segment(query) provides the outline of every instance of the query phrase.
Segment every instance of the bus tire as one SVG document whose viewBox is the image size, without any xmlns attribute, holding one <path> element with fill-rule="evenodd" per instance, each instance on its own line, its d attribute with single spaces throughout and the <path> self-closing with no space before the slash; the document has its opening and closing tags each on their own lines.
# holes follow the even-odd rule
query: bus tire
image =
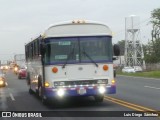
<svg viewBox="0 0 160 120">
<path fill-rule="evenodd" d="M 29 94 L 33 94 L 34 93 L 31 89 L 30 87 L 29 89 Z"/>
<path fill-rule="evenodd" d="M 44 98 L 44 92 L 42 86 L 42 85 L 38 88 L 41 88 L 38 90 L 41 90 L 37 92 L 39 92 L 39 98 L 40 98 L 43 105 L 49 105 L 50 101 L 50 99 L 48 98 Z M 41 93 L 40 94 L 40 92 L 41 92 Z"/>
<path fill-rule="evenodd" d="M 104 95 L 96 95 L 95 97 L 94 95 L 95 101 L 96 102 L 103 102 L 104 98 Z"/>
<path fill-rule="evenodd" d="M 42 98 L 42 77 L 40 76 L 38 76 L 38 88 L 36 92 L 36 93 L 39 98 Z"/>
<path fill-rule="evenodd" d="M 43 96 L 41 99 L 43 105 L 49 105 L 49 99 L 47 97 L 45 100 Z"/>
</svg>

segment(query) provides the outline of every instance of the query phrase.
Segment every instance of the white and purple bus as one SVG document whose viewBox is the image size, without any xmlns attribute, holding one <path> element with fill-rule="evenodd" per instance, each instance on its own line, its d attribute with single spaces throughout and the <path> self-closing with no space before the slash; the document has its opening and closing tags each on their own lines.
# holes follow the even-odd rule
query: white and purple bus
<svg viewBox="0 0 160 120">
<path fill-rule="evenodd" d="M 27 65 L 27 78 L 29 86 L 29 93 L 36 93 L 41 99 L 43 103 L 47 103 L 49 99 L 50 100 L 59 99 L 64 99 L 71 96 L 93 96 L 97 102 L 102 102 L 104 98 L 105 94 L 112 94 L 116 93 L 116 86 L 114 77 L 113 62 L 113 55 L 118 56 L 119 52 L 118 47 L 112 45 L 112 33 L 108 26 L 97 22 L 82 21 L 74 21 L 57 24 L 51 26 L 41 35 L 27 44 L 25 46 L 25 53 Z"/>
</svg>

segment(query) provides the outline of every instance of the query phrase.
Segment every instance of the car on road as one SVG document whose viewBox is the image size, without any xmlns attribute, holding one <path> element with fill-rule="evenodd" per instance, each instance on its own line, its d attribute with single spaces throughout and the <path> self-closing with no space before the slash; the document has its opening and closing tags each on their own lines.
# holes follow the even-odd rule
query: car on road
<svg viewBox="0 0 160 120">
<path fill-rule="evenodd" d="M 8 70 L 9 68 L 9 66 L 7 65 L 2 65 L 0 68 L 2 70 Z"/>
<path fill-rule="evenodd" d="M 124 67 L 122 70 L 122 72 L 127 73 L 135 73 L 136 72 L 134 68 L 129 66 L 130 67 Z"/>
<path fill-rule="evenodd" d="M 142 72 L 143 70 L 141 66 L 133 66 L 133 67 L 136 73 L 137 72 Z"/>
<path fill-rule="evenodd" d="M 18 72 L 18 79 L 25 78 L 26 78 L 27 73 L 25 68 L 20 68 Z"/>
<path fill-rule="evenodd" d="M 3 72 L 3 71 L 0 70 L 0 87 L 5 87 L 6 86 L 6 82 L 5 75 Z"/>
</svg>

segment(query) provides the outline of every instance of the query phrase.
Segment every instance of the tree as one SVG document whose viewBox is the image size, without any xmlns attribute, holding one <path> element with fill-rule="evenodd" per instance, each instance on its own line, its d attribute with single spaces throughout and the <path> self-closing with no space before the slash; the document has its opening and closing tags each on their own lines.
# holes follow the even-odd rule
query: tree
<svg viewBox="0 0 160 120">
<path fill-rule="evenodd" d="M 150 22 L 152 23 L 153 29 L 151 33 L 151 37 L 152 35 L 151 43 L 150 41 L 147 46 L 146 44 L 143 48 L 145 49 L 144 52 L 145 57 L 144 58 L 147 64 L 148 63 L 156 63 L 160 62 L 160 8 L 156 8 L 158 9 L 154 9 L 151 13 L 151 20 Z"/>
<path fill-rule="evenodd" d="M 160 8 L 156 8 L 158 9 L 154 9 L 151 13 L 151 19 L 152 17 L 151 23 L 153 24 L 152 37 L 152 41 L 155 39 L 160 39 Z"/>
</svg>

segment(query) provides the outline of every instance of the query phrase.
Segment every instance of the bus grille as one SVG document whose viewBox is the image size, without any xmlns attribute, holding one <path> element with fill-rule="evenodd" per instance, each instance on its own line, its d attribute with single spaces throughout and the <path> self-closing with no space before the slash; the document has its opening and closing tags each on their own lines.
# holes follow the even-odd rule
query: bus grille
<svg viewBox="0 0 160 120">
<path fill-rule="evenodd" d="M 54 86 L 69 86 L 82 85 L 91 85 L 95 84 L 93 85 L 98 84 L 108 84 L 108 80 L 106 78 L 105 80 L 101 80 L 101 83 L 100 80 L 88 80 L 74 81 L 58 81 L 54 82 Z"/>
</svg>

